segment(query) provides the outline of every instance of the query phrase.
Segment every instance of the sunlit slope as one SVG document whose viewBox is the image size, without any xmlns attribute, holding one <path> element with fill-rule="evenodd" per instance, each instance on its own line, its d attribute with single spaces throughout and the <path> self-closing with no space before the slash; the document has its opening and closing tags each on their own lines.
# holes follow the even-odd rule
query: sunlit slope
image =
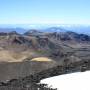
<svg viewBox="0 0 90 90">
<path fill-rule="evenodd" d="M 0 50 L 0 62 L 21 62 L 25 60 L 27 58 L 32 58 L 32 55 L 33 57 L 35 53 L 33 52 L 27 52 L 29 51 L 21 52 L 15 52 L 6 50 L 2 50 L 1 52 Z"/>
<path fill-rule="evenodd" d="M 34 58 L 30 61 L 37 61 L 44 62 L 48 62 L 52 61 L 52 59 L 45 57 L 36 57 L 38 58 Z"/>
</svg>

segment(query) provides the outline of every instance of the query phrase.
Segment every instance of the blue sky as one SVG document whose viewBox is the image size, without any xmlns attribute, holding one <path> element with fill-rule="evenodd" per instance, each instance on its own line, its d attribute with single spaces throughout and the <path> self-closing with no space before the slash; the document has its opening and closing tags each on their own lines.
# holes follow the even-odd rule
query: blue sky
<svg viewBox="0 0 90 90">
<path fill-rule="evenodd" d="M 0 24 L 90 24 L 90 0 L 0 0 Z"/>
</svg>

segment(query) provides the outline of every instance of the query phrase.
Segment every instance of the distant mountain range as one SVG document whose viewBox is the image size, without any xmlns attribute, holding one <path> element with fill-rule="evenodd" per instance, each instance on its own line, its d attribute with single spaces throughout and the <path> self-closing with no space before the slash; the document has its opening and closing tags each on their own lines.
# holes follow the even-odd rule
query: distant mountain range
<svg viewBox="0 0 90 90">
<path fill-rule="evenodd" d="M 24 24 L 19 24 L 15 25 L 0 25 L 0 32 L 4 31 L 3 32 L 17 31 L 19 33 L 25 33 L 26 31 L 34 29 L 37 30 L 44 32 L 60 32 L 71 31 L 79 33 L 87 34 L 90 35 L 90 26 L 88 25 L 32 25 L 26 24 L 28 25 Z"/>
<path fill-rule="evenodd" d="M 15 31 L 19 33 L 23 33 L 27 31 L 23 28 L 11 28 L 13 27 L 9 28 L 8 27 L 6 28 L 0 28 L 0 32 L 10 32 Z"/>
</svg>

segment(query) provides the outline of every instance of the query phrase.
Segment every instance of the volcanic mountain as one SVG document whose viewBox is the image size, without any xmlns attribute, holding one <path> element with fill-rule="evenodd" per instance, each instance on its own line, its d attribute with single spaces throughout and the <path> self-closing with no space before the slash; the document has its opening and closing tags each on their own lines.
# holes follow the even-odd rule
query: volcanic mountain
<svg viewBox="0 0 90 90">
<path fill-rule="evenodd" d="M 12 32 L 0 32 L 0 80 L 3 81 L 9 80 L 15 78 L 23 77 L 37 73 L 38 73 L 44 70 L 55 67 L 59 65 L 63 65 L 65 62 L 70 63 L 71 63 L 88 60 L 90 59 L 90 36 L 84 34 L 80 34 L 73 32 L 68 31 L 60 32 L 43 32 L 33 29 L 35 30 L 27 31 L 26 33 L 22 34 L 20 34 L 14 31 Z"/>
</svg>

